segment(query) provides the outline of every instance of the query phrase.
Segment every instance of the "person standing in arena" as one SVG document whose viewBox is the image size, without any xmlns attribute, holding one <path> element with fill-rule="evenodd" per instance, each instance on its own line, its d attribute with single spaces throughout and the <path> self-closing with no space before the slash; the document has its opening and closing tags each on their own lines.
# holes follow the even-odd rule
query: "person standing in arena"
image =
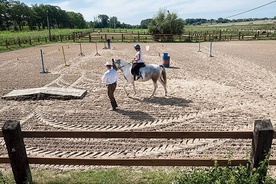
<svg viewBox="0 0 276 184">
<path fill-rule="evenodd" d="M 102 77 L 102 82 L 106 84 L 107 88 L 107 93 L 111 103 L 112 107 L 113 108 L 109 110 L 116 111 L 118 106 L 114 96 L 114 93 L 117 85 L 118 75 L 117 71 L 112 68 L 113 64 L 110 62 L 106 62 L 105 67 L 106 65 L 107 70 Z"/>
</svg>

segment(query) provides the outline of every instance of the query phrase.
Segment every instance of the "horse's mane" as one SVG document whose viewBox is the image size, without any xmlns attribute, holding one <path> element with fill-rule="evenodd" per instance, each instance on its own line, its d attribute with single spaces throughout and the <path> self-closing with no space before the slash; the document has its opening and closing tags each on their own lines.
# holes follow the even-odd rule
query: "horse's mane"
<svg viewBox="0 0 276 184">
<path fill-rule="evenodd" d="M 121 59 L 119 60 L 122 62 L 124 62 L 130 65 L 133 63 L 131 62 L 129 62 L 125 60 Z"/>
</svg>

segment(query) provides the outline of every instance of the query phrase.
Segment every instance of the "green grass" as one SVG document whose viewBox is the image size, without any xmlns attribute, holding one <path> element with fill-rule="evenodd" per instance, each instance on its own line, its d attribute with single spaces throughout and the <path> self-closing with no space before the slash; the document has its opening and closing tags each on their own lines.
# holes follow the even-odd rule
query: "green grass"
<svg viewBox="0 0 276 184">
<path fill-rule="evenodd" d="M 221 30 L 222 30 L 225 32 L 232 33 L 236 33 L 240 31 L 246 32 L 250 32 L 260 30 L 272 30 L 276 31 L 276 20 L 275 22 L 263 24 L 254 24 L 246 23 L 242 24 L 236 23 L 218 24 L 212 24 L 214 25 L 209 24 L 199 25 L 187 25 L 184 27 L 184 31 L 187 32 L 210 32 L 217 32 Z"/>
<path fill-rule="evenodd" d="M 39 30 L 31 31 L 20 31 L 22 32 L 16 31 L 0 31 L 0 42 L 3 41 L 4 41 L 7 39 L 28 38 L 33 37 L 33 38 L 42 37 L 47 37 L 49 36 L 49 32 L 46 28 L 45 30 L 43 30 L 37 31 Z M 51 29 L 51 34 L 54 35 L 66 35 L 71 34 L 74 32 L 84 32 L 92 30 L 90 29 Z"/>
<path fill-rule="evenodd" d="M 269 176 L 264 178 L 260 177 L 260 169 L 254 169 L 252 173 L 249 172 L 246 166 L 230 167 L 221 167 L 215 166 L 206 168 L 198 167 L 182 169 L 178 168 L 158 169 L 153 170 L 144 168 L 143 169 L 123 168 L 119 168 L 99 169 L 84 171 L 36 171 L 32 173 L 33 184 L 104 184 L 174 184 L 256 184 L 260 183 L 265 184 L 275 184 L 276 180 Z M 13 175 L 10 173 L 0 177 L 0 184 L 2 179 L 2 183 L 13 184 L 14 183 Z"/>
<path fill-rule="evenodd" d="M 181 37 L 175 36 L 174 41 L 179 42 L 206 41 L 206 38 L 211 35 L 220 35 L 221 30 L 222 41 L 231 39 L 238 40 L 238 36 L 239 34 L 252 37 L 245 37 L 244 40 L 254 40 L 258 30 L 260 30 L 258 39 L 267 40 L 272 39 L 276 40 L 276 21 L 273 22 L 260 24 L 250 23 L 213 24 L 197 25 L 185 25 L 184 30 L 184 35 L 191 35 L 193 36 L 192 40 L 186 37 Z M 70 35 L 74 32 L 86 32 L 94 34 L 94 40 L 91 42 L 104 42 L 102 36 L 106 35 L 114 37 L 113 42 L 121 42 L 122 38 L 122 34 L 124 34 L 124 42 L 137 42 L 137 35 L 139 31 L 141 42 L 153 42 L 151 35 L 148 35 L 148 29 L 119 29 L 105 28 L 103 29 L 51 29 L 51 35 L 57 37 L 61 35 Z M 46 28 L 46 30 L 24 31 L 19 32 L 15 31 L 0 31 L 0 52 L 12 50 L 44 44 L 49 43 L 49 32 Z M 80 40 L 82 42 L 89 42 L 88 37 Z M 23 42 L 25 39 L 25 43 L 20 45 L 18 42 L 19 38 Z M 63 38 L 62 42 L 74 42 L 71 40 L 64 40 Z M 6 40 L 10 43 L 7 49 L 6 45 Z M 263 31 L 267 31 L 263 35 Z M 204 33 L 207 37 L 203 37 Z M 29 40 L 32 40 L 30 45 Z M 197 35 L 202 35 L 198 37 Z M 147 37 L 147 39 L 143 38 Z"/>
</svg>

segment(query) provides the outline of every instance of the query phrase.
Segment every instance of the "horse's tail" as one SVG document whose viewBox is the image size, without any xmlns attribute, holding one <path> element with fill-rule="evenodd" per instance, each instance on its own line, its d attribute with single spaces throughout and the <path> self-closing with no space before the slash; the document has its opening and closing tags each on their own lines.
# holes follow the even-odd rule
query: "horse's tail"
<svg viewBox="0 0 276 184">
<path fill-rule="evenodd" d="M 162 70 L 162 74 L 161 72 L 162 76 L 160 78 L 166 87 L 167 83 L 167 80 L 165 67 L 162 65 L 160 65 L 160 66 Z"/>
</svg>

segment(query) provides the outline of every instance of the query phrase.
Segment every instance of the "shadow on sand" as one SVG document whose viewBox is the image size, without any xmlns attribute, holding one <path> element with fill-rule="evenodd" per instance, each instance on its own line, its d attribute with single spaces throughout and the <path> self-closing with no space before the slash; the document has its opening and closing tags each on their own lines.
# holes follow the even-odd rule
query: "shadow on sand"
<svg viewBox="0 0 276 184">
<path fill-rule="evenodd" d="M 124 116 L 128 116 L 129 118 L 133 120 L 146 121 L 153 121 L 156 119 L 147 113 L 142 111 L 137 110 L 139 111 L 137 111 L 125 110 L 121 109 L 117 109 L 116 112 Z"/>
<path fill-rule="evenodd" d="M 162 105 L 172 105 L 176 106 L 187 107 L 189 103 L 193 103 L 192 102 L 191 100 L 187 100 L 182 98 L 174 97 L 161 97 L 145 98 L 141 99 L 133 97 L 130 97 L 131 99 L 136 100 L 143 102 L 152 103 Z"/>
</svg>

